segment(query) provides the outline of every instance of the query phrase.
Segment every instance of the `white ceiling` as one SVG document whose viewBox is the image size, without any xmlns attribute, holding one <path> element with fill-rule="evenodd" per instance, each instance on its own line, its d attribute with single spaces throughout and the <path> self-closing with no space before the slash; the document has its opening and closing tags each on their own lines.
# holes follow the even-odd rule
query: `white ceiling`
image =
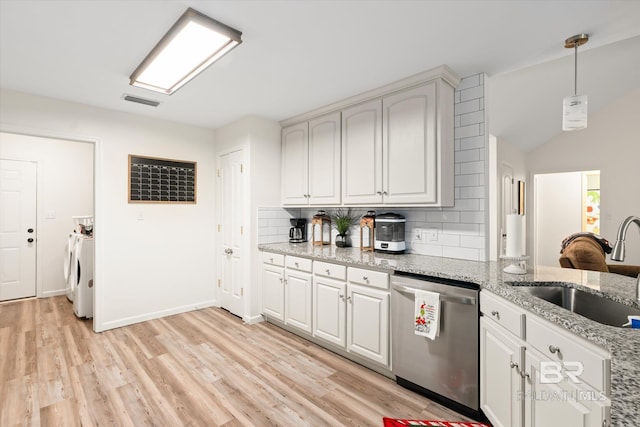
<svg viewBox="0 0 640 427">
<path fill-rule="evenodd" d="M 492 77 L 492 129 L 527 151 L 545 136 L 522 132 L 537 112 L 560 124 L 560 110 L 552 116 L 544 101 L 549 99 L 555 109 L 573 89 L 573 51 L 562 48 L 565 37 L 584 32 L 591 34 L 591 41 L 580 49 L 579 59 L 586 58 L 591 50 L 640 35 L 640 1 L 478 1 L 335 1 L 269 0 L 219 1 L 121 0 L 50 1 L 0 0 L 0 87 L 35 94 L 214 129 L 250 114 L 281 120 L 445 63 L 463 77 L 483 71 Z M 243 44 L 174 94 L 167 96 L 129 86 L 129 75 L 188 6 L 243 32 Z M 615 58 L 631 56 L 598 90 L 585 88 L 592 112 L 602 105 L 594 96 L 599 91 L 611 98 L 629 90 L 628 76 L 635 71 L 635 86 L 640 75 L 638 38 L 628 55 L 618 48 Z M 120 99 L 124 93 L 162 101 L 158 109 L 130 103 Z M 532 73 L 542 73 L 544 83 L 555 82 L 545 91 L 525 83 Z M 513 105 L 526 104 L 530 109 L 516 117 Z M 597 62 L 594 66 L 605 71 L 611 64 Z M 540 64 L 555 60 L 551 69 Z M 496 96 L 502 92 L 508 103 Z M 592 65 L 584 64 L 585 73 Z"/>
</svg>

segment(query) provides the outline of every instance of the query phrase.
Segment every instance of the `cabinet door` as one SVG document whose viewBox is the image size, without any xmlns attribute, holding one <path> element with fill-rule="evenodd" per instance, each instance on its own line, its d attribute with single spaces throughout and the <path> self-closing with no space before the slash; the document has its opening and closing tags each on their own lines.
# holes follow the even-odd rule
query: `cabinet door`
<svg viewBox="0 0 640 427">
<path fill-rule="evenodd" d="M 313 329 L 314 327 L 314 336 L 343 348 L 346 346 L 346 309 L 345 305 L 346 293 L 346 282 L 326 278 L 318 276 L 314 276 L 314 294 L 313 298 L 314 310 Z"/>
<path fill-rule="evenodd" d="M 312 287 L 311 274 L 299 271 L 291 270 L 287 270 L 285 276 L 285 323 L 310 333 L 312 332 Z"/>
<path fill-rule="evenodd" d="M 434 203 L 438 202 L 437 186 L 438 158 L 436 134 L 436 83 L 431 83 L 394 94 L 383 98 L 383 192 L 385 204 L 404 203 Z"/>
<path fill-rule="evenodd" d="M 576 383 L 559 368 L 545 375 L 541 375 L 541 367 L 543 362 L 554 364 L 559 364 L 560 362 L 552 360 L 535 350 L 528 347 L 526 351 L 526 362 L 527 366 L 525 383 L 525 427 L 542 427 L 554 425 L 572 427 L 591 427 L 602 426 L 604 420 L 608 419 L 609 399 L 603 394 L 582 383 Z"/>
<path fill-rule="evenodd" d="M 298 124 L 282 129 L 282 190 L 283 204 L 290 204 L 299 205 L 308 203 L 308 160 L 309 156 L 308 147 L 308 122 Z"/>
<path fill-rule="evenodd" d="M 483 316 L 480 320 L 480 402 L 481 408 L 494 426 L 515 427 L 523 426 L 523 416 L 524 404 L 523 397 L 524 384 L 520 373 L 523 366 L 525 347 L 520 341 L 503 330 L 492 321 Z"/>
<path fill-rule="evenodd" d="M 262 287 L 263 313 L 272 317 L 277 320 L 284 321 L 284 269 L 281 267 L 263 264 L 262 281 Z"/>
<path fill-rule="evenodd" d="M 341 150 L 340 113 L 336 112 L 309 121 L 309 192 L 308 190 L 310 204 L 326 205 L 331 204 L 341 204 Z"/>
<path fill-rule="evenodd" d="M 389 366 L 389 292 L 381 291 L 361 286 L 349 284 L 347 295 L 347 350 L 386 366 Z"/>
<path fill-rule="evenodd" d="M 342 190 L 343 204 L 378 204 L 382 202 L 382 102 L 379 98 L 372 101 L 357 105 L 342 111 Z"/>
</svg>

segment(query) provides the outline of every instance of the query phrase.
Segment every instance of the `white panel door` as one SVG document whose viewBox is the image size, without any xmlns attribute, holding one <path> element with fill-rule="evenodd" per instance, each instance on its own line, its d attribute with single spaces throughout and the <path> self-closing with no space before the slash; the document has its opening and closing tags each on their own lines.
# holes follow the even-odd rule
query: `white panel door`
<svg viewBox="0 0 640 427">
<path fill-rule="evenodd" d="M 37 164 L 32 162 L 8 160 L 0 160 L 0 301 L 36 296 L 36 185 Z"/>
<path fill-rule="evenodd" d="M 334 280 L 318 276 L 314 276 L 314 291 L 313 300 L 314 312 L 313 324 L 314 336 L 320 338 L 343 348 L 346 346 L 346 309 L 345 305 L 346 295 L 346 282 Z"/>
<path fill-rule="evenodd" d="M 309 121 L 309 200 L 310 204 L 322 205 L 337 204 L 341 203 L 341 150 L 340 113 L 336 112 Z"/>
<path fill-rule="evenodd" d="M 312 333 L 312 282 L 310 273 L 303 272 L 292 270 L 287 270 L 285 277 L 285 323 L 300 329 L 308 333 Z"/>
<path fill-rule="evenodd" d="M 436 131 L 436 83 L 430 83 L 383 98 L 383 195 L 385 204 L 404 203 L 437 203 L 437 169 L 438 165 Z"/>
<path fill-rule="evenodd" d="M 342 196 L 344 204 L 377 204 L 382 202 L 382 102 L 379 98 L 372 101 L 357 105 L 342 111 Z"/>
<path fill-rule="evenodd" d="M 220 196 L 219 213 L 220 222 L 218 226 L 220 263 L 221 265 L 219 283 L 221 307 L 240 317 L 244 316 L 245 247 L 244 228 L 245 214 L 244 209 L 245 203 L 246 185 L 244 177 L 244 154 L 242 149 L 219 157 L 218 180 L 218 192 Z"/>
<path fill-rule="evenodd" d="M 360 286 L 349 284 L 347 295 L 347 348 L 350 352 L 358 354 L 386 366 L 389 364 L 389 292 L 381 291 Z"/>
<path fill-rule="evenodd" d="M 309 191 L 308 184 L 309 157 L 308 142 L 308 122 L 298 124 L 282 129 L 282 203 L 295 205 L 308 204 Z"/>
</svg>

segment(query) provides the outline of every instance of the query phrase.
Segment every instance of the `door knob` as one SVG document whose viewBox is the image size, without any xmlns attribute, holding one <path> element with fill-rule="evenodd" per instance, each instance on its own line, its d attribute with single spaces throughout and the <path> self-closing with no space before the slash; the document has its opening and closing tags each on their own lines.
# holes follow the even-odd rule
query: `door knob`
<svg viewBox="0 0 640 427">
<path fill-rule="evenodd" d="M 34 241 L 34 239 L 32 238 L 28 238 L 27 241 L 29 243 L 33 243 Z"/>
<path fill-rule="evenodd" d="M 34 231 L 34 229 L 32 228 L 30 228 L 26 231 L 29 233 L 33 233 Z"/>
<path fill-rule="evenodd" d="M 233 250 L 230 248 L 226 248 L 225 250 L 225 254 L 233 254 Z"/>
</svg>

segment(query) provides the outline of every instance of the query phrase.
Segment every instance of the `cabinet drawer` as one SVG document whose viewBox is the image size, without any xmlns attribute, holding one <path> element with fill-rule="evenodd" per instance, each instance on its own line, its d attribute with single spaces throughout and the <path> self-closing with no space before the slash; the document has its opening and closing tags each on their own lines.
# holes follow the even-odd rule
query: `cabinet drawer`
<svg viewBox="0 0 640 427">
<path fill-rule="evenodd" d="M 342 265 L 332 264 L 330 263 L 315 261 L 313 270 L 314 274 L 321 276 L 329 277 L 333 278 L 337 280 L 346 280 L 346 267 Z"/>
<path fill-rule="evenodd" d="M 351 267 L 348 268 L 347 277 L 349 282 L 382 289 L 389 289 L 389 276 L 387 273 L 363 269 Z"/>
<path fill-rule="evenodd" d="M 271 265 L 284 266 L 285 258 L 286 257 L 282 254 L 278 254 L 269 252 L 263 252 L 263 263 Z"/>
<path fill-rule="evenodd" d="M 494 321 L 502 326 L 518 337 L 524 339 L 524 324 L 525 326 L 524 314 L 521 310 L 507 301 L 486 291 L 480 291 L 480 311 L 489 319 Z"/>
<path fill-rule="evenodd" d="M 310 272 L 312 271 L 312 260 L 310 259 L 291 256 L 286 256 L 285 264 L 287 268 Z"/>
<path fill-rule="evenodd" d="M 610 355 L 604 350 L 583 339 L 563 330 L 549 322 L 528 315 L 526 320 L 527 336 L 527 343 L 552 360 L 566 363 L 565 368 L 567 372 L 577 374 L 578 379 L 608 394 L 610 390 L 608 376 L 610 361 Z M 575 364 L 576 361 L 583 365 Z"/>
</svg>

